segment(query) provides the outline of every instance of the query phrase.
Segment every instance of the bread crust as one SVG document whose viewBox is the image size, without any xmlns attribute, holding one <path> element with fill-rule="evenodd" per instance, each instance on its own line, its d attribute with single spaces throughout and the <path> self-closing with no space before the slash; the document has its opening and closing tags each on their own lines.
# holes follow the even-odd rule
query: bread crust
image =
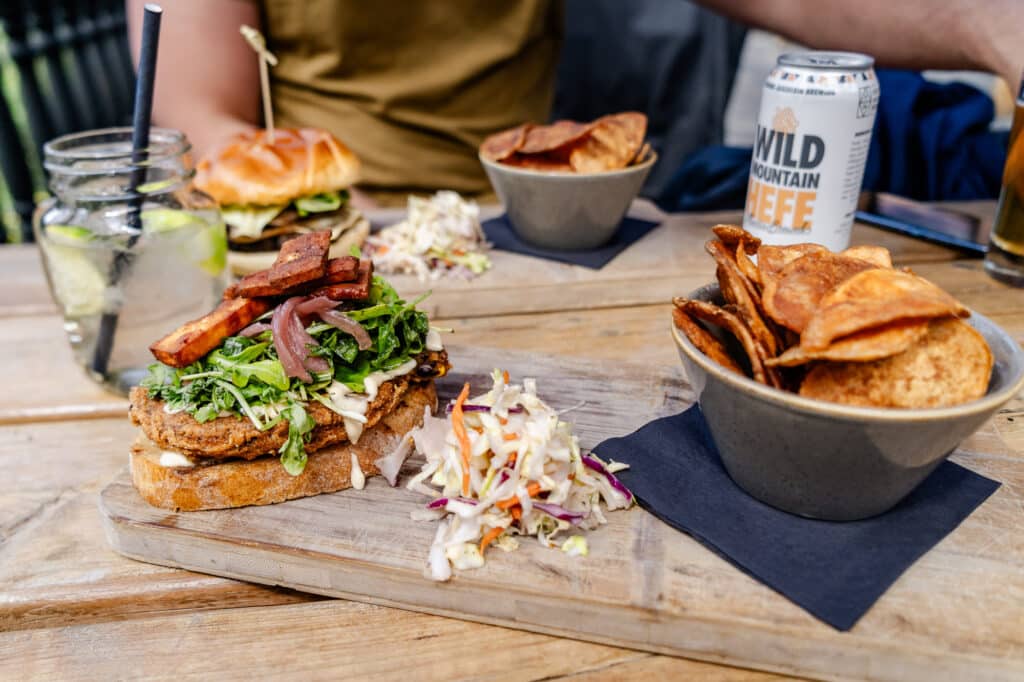
<svg viewBox="0 0 1024 682">
<path fill-rule="evenodd" d="M 396 448 L 409 431 L 422 423 L 425 408 L 436 409 L 436 393 L 432 382 L 411 386 L 398 405 L 374 426 L 365 430 L 358 444 L 345 443 L 311 451 L 304 472 L 295 478 L 287 473 L 276 456 L 267 456 L 252 460 L 203 460 L 193 467 L 165 467 L 160 465 L 161 449 L 143 435 L 131 446 L 130 467 L 133 484 L 141 496 L 151 505 L 177 511 L 196 511 L 271 504 L 301 497 L 336 491 L 351 487 L 352 458 L 354 454 L 364 475 L 368 477 L 379 473 L 374 461 Z"/>
<path fill-rule="evenodd" d="M 288 203 L 300 197 L 345 189 L 359 180 L 360 162 L 353 152 L 327 131 L 309 128 L 295 129 L 275 129 L 274 141 L 271 145 L 266 130 L 253 130 L 236 135 L 211 158 L 204 158 L 197 166 L 195 186 L 210 195 L 221 205 L 271 205 Z"/>
</svg>

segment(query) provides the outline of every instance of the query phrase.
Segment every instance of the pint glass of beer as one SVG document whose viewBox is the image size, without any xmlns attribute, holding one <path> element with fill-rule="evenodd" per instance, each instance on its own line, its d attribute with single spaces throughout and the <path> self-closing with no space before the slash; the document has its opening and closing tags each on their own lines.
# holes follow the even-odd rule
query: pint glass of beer
<svg viewBox="0 0 1024 682">
<path fill-rule="evenodd" d="M 1016 286 L 1024 286 L 1024 133 L 1024 78 L 1022 78 L 1016 101 L 999 203 L 985 262 L 986 271 L 995 278 Z"/>
</svg>

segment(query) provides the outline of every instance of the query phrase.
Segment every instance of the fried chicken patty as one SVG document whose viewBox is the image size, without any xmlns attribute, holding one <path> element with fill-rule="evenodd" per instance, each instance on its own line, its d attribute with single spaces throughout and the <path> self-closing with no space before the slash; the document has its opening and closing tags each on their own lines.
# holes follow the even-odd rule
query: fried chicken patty
<svg viewBox="0 0 1024 682">
<path fill-rule="evenodd" d="M 217 459 L 238 458 L 249 460 L 278 451 L 288 438 L 288 424 L 284 420 L 267 431 L 259 431 L 246 417 L 232 416 L 219 417 L 209 422 L 199 423 L 187 412 L 169 413 L 164 410 L 164 401 L 152 399 L 145 388 L 137 386 L 131 389 L 129 413 L 133 424 L 140 426 L 147 437 L 162 449 L 178 452 L 188 457 Z M 367 407 L 365 428 L 372 427 L 397 406 L 412 384 L 432 381 L 434 377 L 443 375 L 448 370 L 447 353 L 442 351 L 427 353 L 416 359 L 421 365 L 430 364 L 437 369 L 437 374 L 422 376 L 417 370 L 380 384 L 377 396 Z M 330 445 L 340 444 L 349 440 L 343 417 L 316 401 L 304 404 L 307 414 L 316 424 L 306 445 L 306 451 L 311 453 Z"/>
</svg>

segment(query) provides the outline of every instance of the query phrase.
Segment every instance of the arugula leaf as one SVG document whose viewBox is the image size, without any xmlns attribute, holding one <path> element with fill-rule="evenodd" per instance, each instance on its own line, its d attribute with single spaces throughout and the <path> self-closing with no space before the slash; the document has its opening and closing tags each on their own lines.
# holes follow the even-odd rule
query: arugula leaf
<svg viewBox="0 0 1024 682">
<path fill-rule="evenodd" d="M 336 380 L 344 384 L 351 390 L 357 392 L 361 392 L 365 391 L 364 380 L 373 369 L 369 360 L 365 357 L 365 353 L 361 353 L 357 361 L 349 366 L 339 366 L 335 368 L 334 376 Z"/>
<path fill-rule="evenodd" d="M 288 420 L 289 426 L 288 439 L 279 450 L 281 463 L 290 475 L 297 476 L 303 472 L 308 459 L 304 445 L 308 435 L 316 425 L 299 403 L 293 403 L 282 412 L 282 417 Z"/>
<path fill-rule="evenodd" d="M 230 357 L 226 355 L 227 343 L 223 349 L 215 350 L 208 355 L 207 363 L 228 372 L 232 381 L 237 387 L 245 387 L 251 378 L 257 378 L 264 383 L 281 391 L 287 391 L 290 386 L 290 380 L 286 375 L 280 362 L 275 359 L 267 359 L 259 361 L 254 360 L 267 352 L 270 343 L 265 342 L 257 344 L 253 344 Z"/>
</svg>

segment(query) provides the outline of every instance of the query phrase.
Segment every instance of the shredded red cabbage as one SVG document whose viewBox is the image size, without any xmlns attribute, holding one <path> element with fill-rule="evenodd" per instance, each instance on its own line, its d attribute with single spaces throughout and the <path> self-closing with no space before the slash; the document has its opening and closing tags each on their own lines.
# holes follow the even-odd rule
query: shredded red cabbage
<svg viewBox="0 0 1024 682">
<path fill-rule="evenodd" d="M 572 511 L 558 505 L 544 502 L 533 502 L 533 507 L 559 520 L 567 521 L 575 525 L 581 521 L 586 517 L 585 513 Z"/>
<path fill-rule="evenodd" d="M 604 475 L 611 487 L 627 497 L 628 500 L 633 501 L 633 494 L 610 472 L 607 469 L 601 461 L 596 458 L 589 455 L 582 455 L 581 459 L 587 467 Z"/>
<path fill-rule="evenodd" d="M 464 404 L 462 408 L 464 412 L 488 412 L 491 410 L 491 406 L 471 404 Z M 511 414 L 516 414 L 521 413 L 525 410 L 520 406 L 508 407 L 507 412 Z M 453 413 L 452 412 L 453 403 L 450 401 L 446 406 L 445 415 Z"/>
</svg>

